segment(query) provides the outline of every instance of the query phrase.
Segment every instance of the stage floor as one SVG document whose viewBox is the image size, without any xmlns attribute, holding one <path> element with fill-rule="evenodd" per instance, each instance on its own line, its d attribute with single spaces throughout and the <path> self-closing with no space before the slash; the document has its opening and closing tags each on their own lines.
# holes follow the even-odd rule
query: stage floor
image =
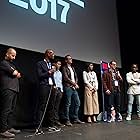
<svg viewBox="0 0 140 140">
<path fill-rule="evenodd" d="M 31 129 L 23 129 L 21 134 L 16 135 L 15 140 L 31 140 L 29 139 L 36 140 L 95 140 L 93 139 L 98 140 L 139 140 L 140 138 L 140 120 L 138 120 L 135 118 L 131 121 L 127 121 L 123 120 L 122 122 L 116 122 L 108 123 L 102 122 L 94 123 L 88 124 L 90 123 L 80 124 L 75 124 L 71 127 L 66 127 L 68 126 L 63 127 L 61 131 L 60 132 L 50 133 L 44 130 L 44 134 L 37 136 L 30 137 L 30 135 L 34 134 L 35 130 Z M 5 140 L 2 138 L 0 138 L 0 140 Z"/>
</svg>

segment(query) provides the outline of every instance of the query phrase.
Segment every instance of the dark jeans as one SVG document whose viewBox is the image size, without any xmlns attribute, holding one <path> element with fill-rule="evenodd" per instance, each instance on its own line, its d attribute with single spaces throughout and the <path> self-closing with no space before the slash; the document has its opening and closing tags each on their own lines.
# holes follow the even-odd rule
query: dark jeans
<svg viewBox="0 0 140 140">
<path fill-rule="evenodd" d="M 53 92 L 53 88 L 50 87 L 52 86 L 47 85 L 49 86 L 40 86 L 39 99 L 38 104 L 38 108 L 37 110 L 38 114 L 37 125 L 38 123 L 38 126 L 41 121 L 43 116 L 43 114 L 45 118 L 43 120 L 47 121 L 46 122 L 46 125 L 49 126 L 53 126 L 54 124 L 54 106 L 55 94 Z M 44 115 L 44 112 L 46 108 L 46 112 Z"/>
<path fill-rule="evenodd" d="M 118 92 L 113 92 L 115 93 L 111 93 L 110 95 L 105 94 L 105 96 L 106 108 L 108 117 L 111 117 L 111 107 L 114 106 L 116 113 L 116 117 L 119 117 L 120 109 L 120 93 Z"/>
<path fill-rule="evenodd" d="M 76 120 L 79 119 L 78 114 L 79 109 L 80 105 L 80 101 L 78 93 L 76 90 L 70 87 L 66 87 L 65 89 L 64 96 L 65 105 L 64 110 L 65 120 L 68 121 L 69 121 L 71 117 L 72 120 Z M 71 106 L 71 110 L 70 112 L 70 108 Z"/>
<path fill-rule="evenodd" d="M 14 117 L 14 113 L 16 105 L 17 96 L 17 92 L 13 91 L 9 89 L 7 89 L 2 91 L 1 90 L 0 97 L 0 132 L 4 132 L 11 128 L 12 128 L 13 124 Z"/>
<path fill-rule="evenodd" d="M 55 121 L 59 121 L 60 117 L 59 119 L 60 108 L 60 104 L 62 97 L 62 93 L 60 89 L 57 89 L 53 92 L 55 92 L 54 107 L 54 117 Z"/>
</svg>

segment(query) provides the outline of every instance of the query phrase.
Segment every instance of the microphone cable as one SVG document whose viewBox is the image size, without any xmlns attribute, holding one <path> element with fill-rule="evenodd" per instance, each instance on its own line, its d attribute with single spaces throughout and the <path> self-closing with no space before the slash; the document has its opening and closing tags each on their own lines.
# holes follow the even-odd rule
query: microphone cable
<svg viewBox="0 0 140 140">
<path fill-rule="evenodd" d="M 46 102 L 46 103 L 42 117 L 38 126 L 34 134 L 29 135 L 25 136 L 26 138 L 35 136 L 40 135 L 45 133 L 41 130 L 40 132 L 39 130 L 41 126 L 45 116 L 48 105 L 50 98 L 53 86 L 54 85 L 51 85 L 48 98 Z"/>
</svg>

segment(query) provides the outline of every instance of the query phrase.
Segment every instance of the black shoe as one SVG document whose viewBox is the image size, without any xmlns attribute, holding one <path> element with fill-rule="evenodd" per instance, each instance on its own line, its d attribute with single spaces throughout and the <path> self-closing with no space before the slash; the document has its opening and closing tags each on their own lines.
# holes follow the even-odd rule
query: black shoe
<svg viewBox="0 0 140 140">
<path fill-rule="evenodd" d="M 1 133 L 0 132 L 0 137 L 7 138 L 14 138 L 15 136 L 16 135 L 9 132 L 10 131 L 6 131 Z"/>
<path fill-rule="evenodd" d="M 140 116 L 137 116 L 137 119 L 140 120 Z"/>
<path fill-rule="evenodd" d="M 22 132 L 19 130 L 17 130 L 13 128 L 12 128 L 7 131 L 14 134 L 18 134 Z"/>
<path fill-rule="evenodd" d="M 78 118 L 77 120 L 74 120 L 73 123 L 82 124 L 86 123 L 82 121 L 81 122 Z"/>
<path fill-rule="evenodd" d="M 65 124 L 67 126 L 72 126 L 72 123 L 70 121 L 66 121 Z"/>
<path fill-rule="evenodd" d="M 66 125 L 59 123 L 61 122 L 57 121 L 55 123 L 56 126 L 64 127 Z"/>
<path fill-rule="evenodd" d="M 122 117 L 120 113 L 119 112 L 116 116 L 116 121 L 118 122 L 122 122 Z"/>
<path fill-rule="evenodd" d="M 122 122 L 122 118 L 116 118 L 117 123 L 118 122 Z"/>
</svg>

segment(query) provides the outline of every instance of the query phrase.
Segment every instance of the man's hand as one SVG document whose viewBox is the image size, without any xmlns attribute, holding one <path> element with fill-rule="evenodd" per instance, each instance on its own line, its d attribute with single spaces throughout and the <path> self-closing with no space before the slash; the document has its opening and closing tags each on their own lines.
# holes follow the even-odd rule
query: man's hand
<svg viewBox="0 0 140 140">
<path fill-rule="evenodd" d="M 16 76 L 17 76 L 18 72 L 17 70 L 14 70 L 13 75 Z"/>
<path fill-rule="evenodd" d="M 21 78 L 21 74 L 16 70 L 14 70 L 13 75 L 17 77 L 17 78 Z"/>
<path fill-rule="evenodd" d="M 21 78 L 21 74 L 19 72 L 16 76 L 17 78 Z"/>
<path fill-rule="evenodd" d="M 107 90 L 105 93 L 108 95 L 112 94 L 111 93 L 110 90 Z"/>
<path fill-rule="evenodd" d="M 77 85 L 76 83 L 75 88 L 78 89 L 79 87 L 78 83 Z"/>
</svg>

